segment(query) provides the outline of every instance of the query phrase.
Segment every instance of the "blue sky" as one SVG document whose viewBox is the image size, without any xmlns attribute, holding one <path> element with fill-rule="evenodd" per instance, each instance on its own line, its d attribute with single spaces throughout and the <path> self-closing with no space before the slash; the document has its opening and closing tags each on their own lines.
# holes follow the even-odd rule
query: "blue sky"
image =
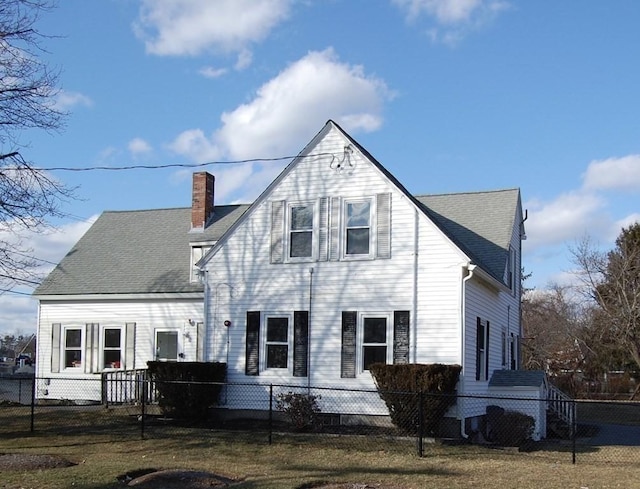
<svg viewBox="0 0 640 489">
<path fill-rule="evenodd" d="M 23 134 L 24 155 L 42 168 L 187 164 L 296 155 L 329 118 L 336 121 L 415 194 L 475 191 L 519 187 L 527 213 L 524 267 L 533 274 L 528 285 L 543 288 L 550 282 L 568 282 L 572 266 L 569 249 L 587 235 L 600 246 L 610 247 L 622 227 L 640 219 L 640 3 L 634 0 L 573 2 L 480 0 L 60 0 L 57 8 L 43 15 L 37 27 L 46 35 L 44 59 L 59 70 L 62 91 L 56 103 L 71 113 L 63 132 L 50 134 L 33 131 Z M 70 186 L 77 186 L 78 199 L 63 205 L 70 218 L 56 222 L 59 231 L 28 237 L 45 273 L 60 260 L 101 211 L 190 206 L 191 167 L 147 170 L 73 172 L 56 170 L 50 174 Z M 251 202 L 288 161 L 215 165 L 204 167 L 216 175 L 216 203 Z M 0 296 L 0 331 L 35 331 L 37 307 L 25 286 Z"/>
</svg>

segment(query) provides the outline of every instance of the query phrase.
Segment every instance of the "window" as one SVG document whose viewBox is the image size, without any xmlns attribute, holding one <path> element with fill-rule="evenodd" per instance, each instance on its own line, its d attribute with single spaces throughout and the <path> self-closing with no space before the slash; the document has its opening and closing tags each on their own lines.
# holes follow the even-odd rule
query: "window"
<svg viewBox="0 0 640 489">
<path fill-rule="evenodd" d="M 245 345 L 246 349 L 245 364 L 245 375 L 252 376 L 258 376 L 264 371 L 280 374 L 291 374 L 295 377 L 306 377 L 308 373 L 308 348 L 309 342 L 308 311 L 293 311 L 293 326 L 290 332 L 291 318 L 291 313 L 262 315 L 260 311 L 247 311 L 246 318 L 246 334 Z"/>
<path fill-rule="evenodd" d="M 387 354 L 388 350 L 387 345 L 387 317 L 364 317 L 362 327 L 362 371 L 367 371 L 372 363 L 387 363 Z"/>
<path fill-rule="evenodd" d="M 122 367 L 122 328 L 105 328 L 103 332 L 103 368 L 107 369 L 109 368 L 113 368 L 117 369 Z"/>
<path fill-rule="evenodd" d="M 516 370 L 518 365 L 517 360 L 517 336 L 512 333 L 511 332 L 510 339 L 510 369 L 512 370 Z"/>
<path fill-rule="evenodd" d="M 199 282 L 200 280 L 198 267 L 196 267 L 196 263 L 208 252 L 212 245 L 196 245 L 191 247 L 191 267 L 190 282 Z"/>
<path fill-rule="evenodd" d="M 178 331 L 156 331 L 156 343 L 155 356 L 157 361 L 177 361 L 178 357 Z"/>
<path fill-rule="evenodd" d="M 289 317 L 268 317 L 266 319 L 265 369 L 280 368 L 288 368 L 289 342 Z"/>
<path fill-rule="evenodd" d="M 501 334 L 502 364 L 504 368 L 507 364 L 507 359 L 506 355 L 507 349 L 507 344 L 506 346 L 507 338 L 506 331 L 503 330 Z"/>
<path fill-rule="evenodd" d="M 392 313 L 373 314 L 369 313 L 360 314 L 356 311 L 342 311 L 341 363 L 341 378 L 354 378 L 360 373 L 367 372 L 373 363 L 382 363 L 405 364 L 409 363 L 410 341 L 410 314 L 408 310 L 399 310 Z"/>
<path fill-rule="evenodd" d="M 314 208 L 312 204 L 296 204 L 290 206 L 289 219 L 289 258 L 311 258 L 313 255 L 313 239 L 314 217 Z"/>
<path fill-rule="evenodd" d="M 349 257 L 354 256 L 370 256 L 371 244 L 371 200 L 365 200 L 363 201 L 346 201 L 344 212 L 345 216 L 344 220 L 345 252 L 345 256 Z"/>
<path fill-rule="evenodd" d="M 82 330 L 79 328 L 65 329 L 64 338 L 64 368 L 77 368 L 82 366 Z"/>
<path fill-rule="evenodd" d="M 488 380 L 489 360 L 489 321 L 484 321 L 477 317 L 476 340 L 476 380 L 483 381 Z"/>
</svg>

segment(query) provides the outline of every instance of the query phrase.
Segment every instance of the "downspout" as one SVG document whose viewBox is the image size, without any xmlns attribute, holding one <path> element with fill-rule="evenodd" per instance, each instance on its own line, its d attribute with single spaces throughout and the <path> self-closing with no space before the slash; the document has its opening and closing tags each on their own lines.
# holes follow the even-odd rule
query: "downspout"
<svg viewBox="0 0 640 489">
<path fill-rule="evenodd" d="M 413 363 L 417 363 L 417 312 L 418 290 L 418 280 L 419 258 L 419 215 L 417 209 L 414 214 L 414 251 L 413 282 L 412 311 L 412 320 L 409 322 L 413 333 L 409 336 L 414 340 L 411 341 L 413 353 Z"/>
<path fill-rule="evenodd" d="M 199 339 L 202 343 L 203 347 L 203 356 L 202 360 L 203 362 L 207 361 L 207 345 L 208 341 L 207 340 L 209 328 L 209 320 L 208 315 L 210 294 L 208 282 L 208 270 L 203 270 L 201 277 L 202 277 L 204 288 L 203 320 L 204 325 L 203 332 L 203 338 Z M 212 337 L 213 341 L 215 342 L 215 337 Z"/>
<path fill-rule="evenodd" d="M 466 364 L 465 360 L 466 354 L 466 287 L 467 283 L 473 276 L 476 265 L 469 264 L 462 268 L 466 268 L 467 274 L 463 278 L 461 282 L 461 352 L 462 376 L 461 381 L 464 388 L 464 380 Z M 461 423 L 460 429 L 462 438 L 467 439 L 468 435 L 466 431 L 464 412 L 464 397 L 458 397 L 458 418 L 460 419 Z"/>
<path fill-rule="evenodd" d="M 310 396 L 311 382 L 311 323 L 312 301 L 312 297 L 313 277 L 314 269 L 312 266 L 309 270 L 309 301 L 308 310 L 307 333 L 307 392 Z"/>
</svg>

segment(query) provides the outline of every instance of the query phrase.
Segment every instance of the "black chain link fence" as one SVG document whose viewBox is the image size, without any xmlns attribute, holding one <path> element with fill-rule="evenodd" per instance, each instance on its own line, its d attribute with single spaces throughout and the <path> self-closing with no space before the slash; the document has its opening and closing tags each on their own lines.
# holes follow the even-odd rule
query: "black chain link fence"
<svg viewBox="0 0 640 489">
<path fill-rule="evenodd" d="M 11 377 L 0 377 L 0 436 L 17 438 L 35 433 L 39 435 L 72 436 L 76 434 L 110 437 L 136 437 L 151 439 L 212 436 L 216 439 L 266 445 L 286 442 L 371 451 L 383 451 L 429 456 L 430 446 L 470 444 L 489 449 L 521 452 L 544 459 L 582 461 L 595 460 L 621 464 L 636 463 L 640 456 L 640 403 L 631 402 L 542 399 L 517 397 L 456 396 L 445 417 L 433 429 L 429 428 L 429 413 L 423 410 L 433 405 L 433 394 L 393 393 L 396 400 L 400 394 L 403 401 L 387 407 L 378 390 L 350 390 L 315 386 L 227 383 L 222 385 L 218 405 L 210 409 L 206 419 L 185 418 L 163 406 L 158 388 L 141 371 L 100 379 L 82 379 Z M 461 409 L 472 414 L 463 425 L 455 418 Z M 205 383 L 182 383 L 187 392 Z"/>
</svg>

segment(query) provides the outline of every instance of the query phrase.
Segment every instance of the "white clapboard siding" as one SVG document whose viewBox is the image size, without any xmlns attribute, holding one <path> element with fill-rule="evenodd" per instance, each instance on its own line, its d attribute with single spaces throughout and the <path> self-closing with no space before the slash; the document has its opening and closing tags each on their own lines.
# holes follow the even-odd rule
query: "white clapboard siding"
<svg viewBox="0 0 640 489">
<path fill-rule="evenodd" d="M 234 232 L 207 264 L 209 283 L 209 319 L 213 325 L 210 348 L 212 360 L 229 361 L 229 380 L 260 383 L 291 381 L 291 376 L 261 372 L 257 377 L 245 377 L 244 372 L 246 311 L 291 313 L 296 310 L 310 310 L 310 384 L 315 385 L 338 385 L 357 388 L 374 388 L 370 375 L 358 375 L 354 380 L 340 377 L 341 351 L 341 311 L 391 314 L 395 310 L 409 310 L 411 317 L 411 344 L 416 346 L 410 354 L 411 361 L 424 362 L 461 363 L 460 316 L 460 285 L 463 256 L 404 194 L 356 151 L 351 157 L 355 166 L 338 173 L 331 168 L 332 157 L 324 156 L 302 159 L 291 172 L 271 190 L 270 194 Z M 372 196 L 388 192 L 391 196 L 391 258 L 359 261 L 320 261 L 278 264 L 270 263 L 270 230 L 271 202 L 318 201 L 323 197 L 347 199 Z M 334 130 L 312 150 L 312 154 L 341 153 L 347 141 Z M 225 318 L 233 325 L 223 330 L 220 326 Z M 310 283 L 313 297 L 309 303 Z"/>
<path fill-rule="evenodd" d="M 56 394 L 66 393 L 62 398 L 68 399 L 99 400 L 85 397 L 91 393 L 92 397 L 101 393 L 93 387 L 83 389 L 84 379 L 99 378 L 100 374 L 99 368 L 93 373 L 83 373 L 64 369 L 54 374 L 51 369 L 51 354 L 52 324 L 59 324 L 63 327 L 83 327 L 88 323 L 100 324 L 100 332 L 106 327 L 120 327 L 124 329 L 127 323 L 135 323 L 135 368 L 146 368 L 147 362 L 154 359 L 155 329 L 172 329 L 178 331 L 179 351 L 184 353 L 184 361 L 196 361 L 197 353 L 197 322 L 203 321 L 203 305 L 201 300 L 133 300 L 76 301 L 40 301 L 38 331 L 38 349 L 36 365 L 37 370 L 36 375 L 41 378 L 60 379 L 76 378 L 83 380 L 75 385 L 76 393 L 68 392 L 74 390 L 62 386 L 67 385 L 64 380 L 59 382 L 59 393 L 54 386 L 49 388 L 47 396 L 38 396 L 54 399 Z M 126 346 L 123 342 L 123 355 Z"/>
</svg>

